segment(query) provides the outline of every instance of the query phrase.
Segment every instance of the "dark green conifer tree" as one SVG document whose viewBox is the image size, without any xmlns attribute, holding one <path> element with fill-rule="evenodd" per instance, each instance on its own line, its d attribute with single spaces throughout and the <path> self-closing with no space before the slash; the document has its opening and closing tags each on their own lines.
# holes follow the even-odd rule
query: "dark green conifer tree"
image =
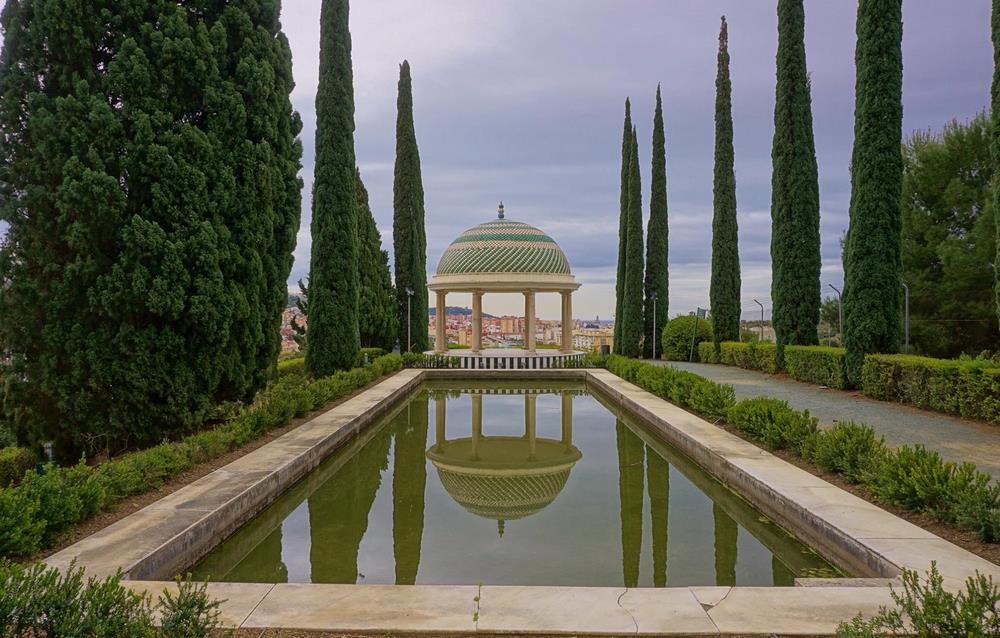
<svg viewBox="0 0 1000 638">
<path fill-rule="evenodd" d="M 723 15 L 720 28 L 716 88 L 714 187 L 713 191 L 712 256 L 710 299 L 715 342 L 738 341 L 739 335 L 741 305 L 740 296 L 741 292 L 733 138 L 733 128 L 728 43 L 728 25 Z"/>
<path fill-rule="evenodd" d="M 357 219 L 354 135 L 354 97 L 348 0 L 323 0 L 321 7 L 320 72 L 316 104 L 317 119 L 315 173 L 313 189 L 312 239 L 308 333 L 307 368 L 317 378 L 353 366 L 360 348 Z"/>
<path fill-rule="evenodd" d="M 381 237 L 370 207 L 369 196 L 361 178 L 360 171 L 356 171 L 358 225 L 359 319 L 360 342 L 362 347 L 378 347 L 390 352 L 394 346 L 397 334 L 396 301 L 388 264 L 388 252 L 382 249 Z"/>
<path fill-rule="evenodd" d="M 772 150 L 772 237 L 771 241 L 773 324 L 776 331 L 779 363 L 783 360 L 784 345 L 814 345 L 818 343 L 821 268 L 818 173 L 812 122 L 810 90 L 804 41 L 804 15 L 803 0 L 778 0 L 778 42 L 776 98 L 774 118 L 775 127 Z"/>
<path fill-rule="evenodd" d="M 428 295 L 426 285 L 426 246 L 424 197 L 419 152 L 414 127 L 411 73 L 409 64 L 405 59 L 400 68 L 397 103 L 396 152 L 394 179 L 394 202 L 393 235 L 395 278 L 399 334 L 407 335 L 408 299 L 407 288 L 413 291 L 409 313 L 411 324 L 412 349 L 418 353 L 429 349 L 428 320 Z"/>
<path fill-rule="evenodd" d="M 992 98 L 992 140 L 991 151 L 996 174 L 1000 174 L 1000 0 L 993 0 L 991 23 L 992 40 L 994 49 L 994 70 L 991 94 Z M 996 308 L 997 319 L 1000 326 L 1000 179 L 994 185 L 993 209 L 996 226 L 996 237 L 997 251 L 994 265 Z"/>
<path fill-rule="evenodd" d="M 645 323 L 643 343 L 643 357 L 653 357 L 653 344 L 658 342 L 664 326 L 668 319 L 668 213 L 665 138 L 660 87 L 657 85 L 652 144 L 652 161 L 650 211 L 646 243 L 645 304 Z M 656 347 L 658 356 L 661 350 Z M 654 294 L 656 299 L 654 312 Z"/>
<path fill-rule="evenodd" d="M 279 327 L 300 213 L 298 120 L 288 99 L 293 85 L 289 47 L 278 23 L 280 3 L 266 0 L 198 6 L 166 0 L 123 1 L 111 12 L 76 3 L 21 0 L 6 3 L 1 19 L 5 37 L 0 63 L 0 171 L 0 218 L 10 225 L 0 253 L 0 340 L 3 413 L 25 443 L 55 440 L 57 456 L 77 458 L 80 451 L 109 450 L 160 440 L 172 432 L 199 425 L 217 401 L 249 399 L 270 377 L 280 344 Z"/>
<path fill-rule="evenodd" d="M 622 312 L 621 345 L 620 354 L 630 357 L 639 357 L 642 351 L 641 343 L 644 327 L 643 308 L 644 304 L 643 283 L 643 233 L 640 171 L 636 130 L 633 126 L 631 155 L 629 174 L 629 195 L 623 304 Z"/>
<path fill-rule="evenodd" d="M 851 168 L 852 187 L 850 207 L 850 223 L 844 251 L 845 284 L 843 297 L 846 364 L 849 381 L 858 385 L 865 353 L 892 352 L 898 350 L 901 328 L 901 221 L 900 202 L 903 166 L 902 155 L 902 37 L 901 0 L 859 0 L 857 19 L 855 136 Z"/>
<path fill-rule="evenodd" d="M 616 302 L 613 344 L 615 353 L 621 354 L 621 331 L 623 315 L 623 300 L 625 288 L 624 280 L 625 276 L 625 266 L 627 247 L 627 229 L 629 194 L 629 174 L 631 158 L 632 134 L 633 127 L 631 119 L 630 101 L 627 97 L 625 104 L 625 112 L 622 142 L 622 152 L 620 194 L 619 243 L 616 276 Z"/>
</svg>

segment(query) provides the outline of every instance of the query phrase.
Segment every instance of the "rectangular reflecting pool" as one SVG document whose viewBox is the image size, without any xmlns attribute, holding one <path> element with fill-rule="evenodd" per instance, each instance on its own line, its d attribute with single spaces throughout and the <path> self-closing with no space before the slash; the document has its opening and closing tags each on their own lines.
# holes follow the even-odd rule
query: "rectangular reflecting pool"
<svg viewBox="0 0 1000 638">
<path fill-rule="evenodd" d="M 518 382 L 481 384 L 470 382 L 429 383 L 379 423 L 365 431 L 213 551 L 191 570 L 195 577 L 214 581 L 397 584 L 479 584 L 652 587 L 703 585 L 791 586 L 795 577 L 837 577 L 843 574 L 627 415 L 619 415 L 579 383 Z"/>
</svg>

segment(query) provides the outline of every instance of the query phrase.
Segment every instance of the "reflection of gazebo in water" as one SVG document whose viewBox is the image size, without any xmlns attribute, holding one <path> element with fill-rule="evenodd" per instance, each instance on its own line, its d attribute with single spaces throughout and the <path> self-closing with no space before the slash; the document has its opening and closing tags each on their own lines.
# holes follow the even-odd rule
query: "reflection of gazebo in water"
<svg viewBox="0 0 1000 638">
<path fill-rule="evenodd" d="M 554 501 L 566 484 L 571 470 L 583 454 L 572 443 L 572 394 L 562 394 L 561 440 L 539 438 L 536 433 L 536 394 L 525 394 L 525 430 L 523 436 L 487 436 L 483 434 L 483 394 L 472 394 L 472 436 L 447 441 L 445 434 L 446 401 L 442 395 L 436 402 L 436 441 L 426 454 L 437 469 L 442 485 L 451 497 L 466 510 L 477 516 L 498 521 L 498 534 L 503 535 L 505 521 L 520 519 L 537 513 Z"/>
</svg>

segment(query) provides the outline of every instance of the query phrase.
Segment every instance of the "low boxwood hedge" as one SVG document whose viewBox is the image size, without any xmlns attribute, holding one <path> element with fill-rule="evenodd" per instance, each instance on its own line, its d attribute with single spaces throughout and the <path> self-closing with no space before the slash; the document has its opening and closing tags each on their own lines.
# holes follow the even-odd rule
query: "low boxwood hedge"
<svg viewBox="0 0 1000 638">
<path fill-rule="evenodd" d="M 665 366 L 651 364 L 613 354 L 605 362 L 606 368 L 613 373 L 681 407 L 689 409 L 712 418 L 723 418 L 728 410 L 736 401 L 732 386 L 715 383 L 695 374 Z"/>
<path fill-rule="evenodd" d="M 732 365 L 747 369 L 761 371 L 771 374 L 778 372 L 775 344 L 768 342 L 723 342 L 719 344 L 720 354 L 720 362 L 727 365 Z"/>
<path fill-rule="evenodd" d="M 861 389 L 864 394 L 876 399 L 910 404 L 918 407 L 1000 424 L 1000 364 L 992 360 L 972 359 L 943 360 L 909 355 L 867 355 L 863 366 Z"/>
<path fill-rule="evenodd" d="M 786 372 L 793 378 L 797 380 L 837 389 L 844 389 L 848 386 L 845 369 L 845 349 L 823 346 L 786 346 L 784 350 L 784 363 Z"/>
<path fill-rule="evenodd" d="M 710 321 L 703 319 L 698 319 L 694 316 L 679 316 L 666 323 L 663 329 L 661 337 L 661 351 L 663 359 L 679 361 L 688 361 L 691 356 L 692 339 L 694 335 L 694 356 L 698 358 L 700 351 L 699 343 L 712 340 L 712 325 Z"/>
<path fill-rule="evenodd" d="M 393 354 L 378 358 L 366 367 L 341 372 L 313 381 L 301 375 L 286 375 L 259 396 L 257 400 L 233 419 L 216 427 L 173 442 L 166 442 L 152 448 L 126 454 L 96 466 L 88 466 L 83 462 L 73 467 L 60 467 L 54 464 L 45 465 L 42 472 L 25 471 L 20 484 L 0 489 L 0 556 L 18 557 L 29 555 L 52 546 L 66 530 L 99 512 L 110 509 L 127 497 L 155 489 L 173 476 L 244 445 L 270 430 L 287 424 L 290 420 L 345 396 L 375 380 L 402 367 L 402 357 Z"/>
<path fill-rule="evenodd" d="M 0 448 L 0 487 L 4 487 L 8 486 L 15 481 L 20 479 L 28 469 L 33 468 L 37 461 L 35 454 L 29 449 L 13 446 Z"/>
</svg>

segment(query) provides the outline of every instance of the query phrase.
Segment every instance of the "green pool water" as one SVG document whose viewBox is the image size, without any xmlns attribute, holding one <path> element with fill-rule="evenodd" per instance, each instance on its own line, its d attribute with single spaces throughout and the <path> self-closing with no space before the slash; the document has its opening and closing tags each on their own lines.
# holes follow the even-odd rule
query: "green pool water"
<svg viewBox="0 0 1000 638">
<path fill-rule="evenodd" d="M 343 448 L 193 568 L 193 576 L 217 581 L 412 584 L 493 584 L 589 586 L 792 585 L 795 577 L 844 575 L 637 423 L 615 412 L 580 385 L 529 383 L 477 385 L 470 383 L 428 384 L 405 404 Z"/>
</svg>

